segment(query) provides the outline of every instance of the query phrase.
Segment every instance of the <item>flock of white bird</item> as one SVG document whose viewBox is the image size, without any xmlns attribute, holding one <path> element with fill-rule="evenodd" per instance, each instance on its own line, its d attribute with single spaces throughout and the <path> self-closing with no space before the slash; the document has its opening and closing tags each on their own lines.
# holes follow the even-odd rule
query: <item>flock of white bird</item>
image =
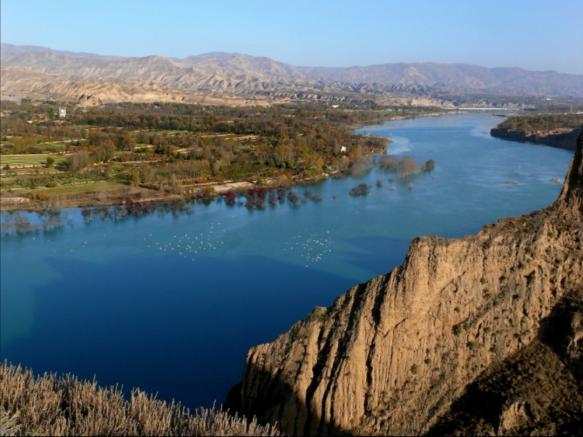
<svg viewBox="0 0 583 437">
<path fill-rule="evenodd" d="M 307 268 L 322 261 L 325 257 L 327 255 L 333 252 L 333 242 L 330 231 L 326 230 L 323 235 L 317 235 L 319 236 L 300 234 L 292 237 L 290 241 L 284 243 L 284 252 L 300 258 L 305 264 L 303 265 Z"/>
<path fill-rule="evenodd" d="M 172 235 L 170 239 L 158 240 L 151 232 L 143 238 L 146 248 L 153 249 L 163 254 L 178 256 L 195 261 L 197 256 L 206 256 L 225 248 L 226 230 L 219 221 L 209 223 L 206 232 L 181 233 Z M 290 256 L 302 262 L 306 268 L 320 262 L 329 254 L 333 252 L 333 242 L 330 231 L 326 230 L 323 234 L 311 235 L 299 233 L 283 243 L 282 252 L 286 257 Z"/>
<path fill-rule="evenodd" d="M 177 255 L 195 261 L 195 256 L 200 255 L 208 255 L 224 247 L 225 243 L 223 237 L 224 231 L 221 231 L 221 222 L 210 222 L 206 231 L 202 232 L 175 234 L 168 240 L 161 241 L 155 241 L 152 233 L 148 234 L 144 239 L 147 248 L 152 248 L 164 254 Z"/>
</svg>

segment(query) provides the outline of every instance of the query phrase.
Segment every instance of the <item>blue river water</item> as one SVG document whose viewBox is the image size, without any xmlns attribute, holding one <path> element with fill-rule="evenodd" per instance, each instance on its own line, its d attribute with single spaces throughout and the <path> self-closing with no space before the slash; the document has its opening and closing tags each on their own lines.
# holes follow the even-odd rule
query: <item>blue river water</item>
<svg viewBox="0 0 583 437">
<path fill-rule="evenodd" d="M 299 206 L 286 204 L 250 211 L 241 205 L 229 207 L 223 202 L 193 205 L 191 212 L 162 212 L 124 220 L 111 219 L 84 221 L 80 209 L 61 210 L 62 227 L 47 232 L 9 233 L 1 236 L 0 358 L 32 368 L 35 372 L 70 372 L 82 378 L 96 378 L 102 386 L 117 383 L 158 393 L 161 399 L 178 399 L 190 407 L 222 402 L 229 388 L 241 378 L 247 348 L 273 339 L 317 305 L 328 305 L 350 286 L 386 272 L 402 262 L 410 240 L 419 235 L 459 236 L 477 231 L 484 225 L 506 216 L 524 214 L 550 204 L 561 191 L 555 178 L 563 179 L 572 153 L 554 148 L 516 143 L 491 138 L 488 130 L 502 120 L 492 114 L 469 114 L 401 120 L 361 129 L 362 134 L 386 135 L 393 140 L 387 153 L 436 161 L 435 169 L 405 184 L 376 168 L 363 176 L 330 179 L 306 188 L 322 197 L 320 202 L 307 201 Z M 353 197 L 347 193 L 358 183 L 371 184 L 369 196 Z M 2 222 L 14 221 L 15 215 L 3 213 Z M 21 214 L 34 222 L 36 214 Z M 294 189 L 301 195 L 305 187 Z"/>
</svg>

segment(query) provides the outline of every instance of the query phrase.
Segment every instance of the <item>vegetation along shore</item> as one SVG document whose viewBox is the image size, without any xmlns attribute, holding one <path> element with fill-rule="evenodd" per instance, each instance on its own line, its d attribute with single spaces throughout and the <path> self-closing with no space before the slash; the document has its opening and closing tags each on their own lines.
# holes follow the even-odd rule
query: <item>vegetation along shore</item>
<svg viewBox="0 0 583 437">
<path fill-rule="evenodd" d="M 437 110 L 410 108 L 335 108 L 319 105 L 289 105 L 240 108 L 178 104 L 112 104 L 89 109 L 49 103 L 17 103 L 3 101 L 1 111 L 1 210 L 40 210 L 63 207 L 78 207 L 206 198 L 268 187 L 284 187 L 348 172 L 361 160 L 372 155 L 385 153 L 388 142 L 386 138 L 355 135 L 354 126 L 435 112 Z"/>
</svg>

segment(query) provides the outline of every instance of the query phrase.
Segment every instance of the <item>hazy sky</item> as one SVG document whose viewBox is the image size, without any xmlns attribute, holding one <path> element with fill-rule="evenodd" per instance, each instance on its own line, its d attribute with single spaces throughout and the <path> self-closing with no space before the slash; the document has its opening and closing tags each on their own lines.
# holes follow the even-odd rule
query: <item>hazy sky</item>
<svg viewBox="0 0 583 437">
<path fill-rule="evenodd" d="M 41 45 L 58 49 L 106 54 L 140 56 L 155 54 L 180 57 L 212 51 L 238 52 L 265 56 L 296 65 L 348 66 L 396 62 L 461 62 L 492 66 L 518 66 L 530 69 L 583 73 L 583 0 L 334 0 L 198 0 L 98 0 L 1 0 L 1 42 Z"/>
</svg>

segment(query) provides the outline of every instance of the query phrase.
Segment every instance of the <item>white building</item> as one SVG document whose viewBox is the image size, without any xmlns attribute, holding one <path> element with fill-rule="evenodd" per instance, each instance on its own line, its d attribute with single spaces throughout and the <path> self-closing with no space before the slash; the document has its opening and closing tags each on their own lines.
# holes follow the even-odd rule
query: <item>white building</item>
<svg viewBox="0 0 583 437">
<path fill-rule="evenodd" d="M 66 108 L 64 107 L 60 107 L 58 113 L 60 118 L 66 118 Z"/>
</svg>

